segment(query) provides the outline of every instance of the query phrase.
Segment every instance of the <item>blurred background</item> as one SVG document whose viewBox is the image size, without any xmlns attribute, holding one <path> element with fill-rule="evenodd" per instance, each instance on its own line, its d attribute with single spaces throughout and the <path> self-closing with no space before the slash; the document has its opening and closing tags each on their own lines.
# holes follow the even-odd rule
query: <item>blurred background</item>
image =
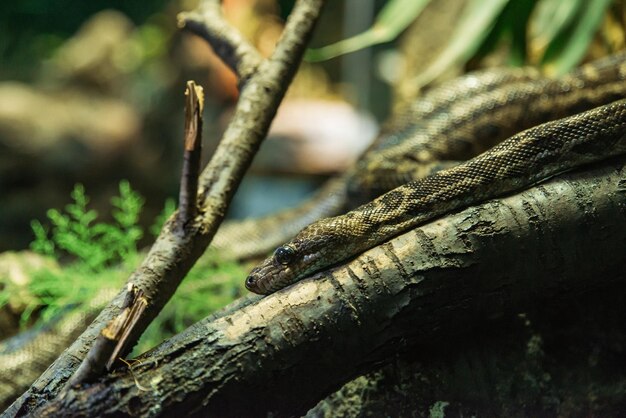
<svg viewBox="0 0 626 418">
<path fill-rule="evenodd" d="M 196 7 L 197 0 L 118 1 L 28 0 L 0 4 L 0 251 L 26 248 L 33 237 L 29 221 L 45 218 L 46 209 L 64 207 L 74 184 L 83 183 L 94 207 L 106 220 L 110 197 L 116 193 L 119 181 L 125 179 L 147 199 L 141 222 L 146 225 L 162 210 L 165 199 L 177 195 L 181 156 L 184 83 L 190 78 L 205 87 L 207 102 L 205 117 L 205 161 L 219 139 L 237 98 L 236 77 L 215 57 L 205 41 L 177 29 L 176 14 Z M 407 102 L 426 85 L 480 66 L 536 64 L 555 74 L 564 72 L 580 62 L 624 47 L 624 1 L 491 0 L 483 2 L 472 0 L 329 0 L 313 40 L 308 55 L 272 127 L 272 131 L 233 204 L 230 215 L 234 217 L 256 216 L 295 204 L 329 176 L 345 169 L 372 140 L 379 124 L 397 103 Z M 271 53 L 293 4 L 292 0 L 224 0 L 224 15 L 266 55 Z"/>
<path fill-rule="evenodd" d="M 91 198 L 91 205 L 106 219 L 110 197 L 117 192 L 119 180 L 125 179 L 146 198 L 142 222 L 149 223 L 163 207 L 166 198 L 177 196 L 182 152 L 182 124 L 185 83 L 189 78 L 204 86 L 207 100 L 205 116 L 205 161 L 209 156 L 228 120 L 237 96 L 236 78 L 214 55 L 205 41 L 177 30 L 176 13 L 196 7 L 196 1 L 63 1 L 30 0 L 22 2 L 2 2 L 0 14 L 0 251 L 26 248 L 33 237 L 29 224 L 32 219 L 44 219 L 47 208 L 60 208 L 67 204 L 73 185 L 82 182 Z M 238 200 L 232 215 L 245 216 L 267 212 L 299 200 L 327 176 L 342 170 L 371 140 L 376 131 L 376 119 L 382 119 L 388 110 L 388 86 L 374 75 L 371 52 L 353 54 L 359 61 L 347 64 L 338 59 L 304 67 L 273 127 L 272 140 L 267 141 L 252 170 L 259 176 L 244 183 L 241 195 L 253 195 L 250 199 Z M 272 50 L 293 2 L 268 0 L 225 0 L 223 13 L 267 56 Z M 326 43 L 370 26 L 374 11 L 385 2 L 384 1 L 330 2 L 315 42 Z M 290 174 L 288 180 L 267 181 L 267 177 Z"/>
</svg>

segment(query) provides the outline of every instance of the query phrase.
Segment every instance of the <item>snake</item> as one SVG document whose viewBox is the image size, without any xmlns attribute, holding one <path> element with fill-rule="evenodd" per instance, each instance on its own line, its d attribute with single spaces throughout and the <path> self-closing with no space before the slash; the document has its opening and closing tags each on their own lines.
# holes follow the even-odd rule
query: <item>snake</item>
<svg viewBox="0 0 626 418">
<path fill-rule="evenodd" d="M 481 76 L 463 78 L 461 84 L 472 86 L 465 91 L 434 90 L 412 106 L 420 119 L 411 122 L 411 108 L 397 122 L 399 129 L 386 128 L 346 177 L 345 194 L 355 207 L 342 214 L 319 219 L 302 229 L 250 272 L 245 283 L 250 292 L 270 294 L 314 274 L 346 261 L 406 231 L 446 214 L 529 187 L 566 171 L 626 153 L 626 55 L 622 53 L 587 64 L 560 78 L 542 77 L 533 72 L 504 81 L 480 84 Z"/>
<path fill-rule="evenodd" d="M 405 139 L 421 129 L 425 120 L 432 116 L 438 115 L 456 101 L 467 98 L 474 94 L 494 89 L 513 82 L 537 80 L 541 73 L 534 67 L 523 68 L 492 68 L 479 71 L 445 82 L 438 86 L 427 96 L 415 101 L 392 117 L 382 128 L 377 138 L 366 150 L 357 163 L 340 176 L 329 181 L 325 184 L 307 200 L 296 207 L 287 209 L 259 218 L 228 221 L 221 226 L 211 244 L 223 257 L 242 260 L 256 258 L 290 238 L 306 226 L 322 218 L 339 214 L 355 207 L 355 193 L 349 191 L 358 189 L 359 179 L 371 178 L 369 163 L 381 150 L 402 146 Z M 436 170 L 441 163 L 434 163 L 423 167 L 425 173 Z M 607 66 L 614 65 L 607 62 Z"/>
<path fill-rule="evenodd" d="M 434 87 L 393 116 L 382 127 L 378 137 L 346 172 L 330 181 L 302 205 L 263 218 L 229 222 L 221 227 L 211 245 L 232 258 L 243 259 L 255 257 L 277 247 L 273 255 L 252 271 L 246 282 L 247 288 L 256 293 L 267 294 L 289 285 L 309 275 L 349 259 L 407 229 L 446 213 L 527 185 L 566 169 L 572 159 L 575 166 L 624 151 L 623 139 L 617 139 L 624 124 L 624 103 L 617 101 L 626 97 L 626 52 L 589 63 L 558 79 L 545 77 L 535 68 L 493 68 L 467 74 Z M 0 344 L 0 370 L 7 370 L 0 380 L 0 401 L 5 403 L 18 394 L 78 335 L 89 321 L 78 312 L 26 336 L 20 335 Z M 591 152 L 586 157 L 578 154 L 584 150 Z M 19 368 L 28 363 L 28 373 Z M 539 125 L 552 120 L 558 120 L 552 124 Z M 560 119 L 572 115 L 574 119 Z"/>
<path fill-rule="evenodd" d="M 72 306 L 65 309 L 50 320 L 32 329 L 27 330 L 0 342 L 0 396 L 0 410 L 8 407 L 13 400 L 27 389 L 48 367 L 59 355 L 63 351 L 79 337 L 87 326 L 94 320 L 101 310 L 116 293 L 118 289 L 112 288 L 100 289 L 97 296 L 81 306 Z"/>
</svg>

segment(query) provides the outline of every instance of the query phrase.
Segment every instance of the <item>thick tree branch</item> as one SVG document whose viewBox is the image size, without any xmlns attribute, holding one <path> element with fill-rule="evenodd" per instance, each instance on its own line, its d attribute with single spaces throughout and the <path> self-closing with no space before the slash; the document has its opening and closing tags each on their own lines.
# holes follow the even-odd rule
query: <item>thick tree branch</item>
<svg viewBox="0 0 626 418">
<path fill-rule="evenodd" d="M 239 77 L 241 87 L 253 75 L 263 59 L 254 46 L 248 43 L 237 29 L 233 28 L 222 16 L 221 7 L 218 0 L 204 0 L 196 11 L 180 13 L 178 17 L 178 24 L 180 28 L 187 30 L 205 39 L 212 47 L 215 52 Z"/>
<path fill-rule="evenodd" d="M 176 213 L 168 220 L 146 258 L 129 279 L 128 284 L 142 292 L 148 304 L 126 339 L 128 343 L 121 353 L 122 357 L 135 342 L 169 299 L 186 274 L 207 247 L 225 214 L 228 205 L 241 179 L 266 133 L 281 101 L 295 73 L 322 7 L 324 0 L 298 0 L 274 52 L 268 60 L 263 62 L 249 80 L 241 94 L 233 117 L 211 161 L 199 179 L 199 198 L 201 213 L 181 232 L 176 223 Z M 13 416 L 42 404 L 57 395 L 62 385 L 71 375 L 86 355 L 103 326 L 120 313 L 127 295 L 127 285 L 101 313 L 92 324 L 55 362 L 6 412 L 6 416 Z"/>
<path fill-rule="evenodd" d="M 353 261 L 247 305 L 204 320 L 134 361 L 131 370 L 124 366 L 85 388 L 77 387 L 36 412 L 37 416 L 131 414 L 192 414 L 207 416 L 284 416 L 299 415 L 354 376 L 367 371 L 394 354 L 443 336 L 465 332 L 468 326 L 564 294 L 583 291 L 612 281 L 626 266 L 623 239 L 626 234 L 626 208 L 625 201 L 626 161 L 623 157 L 617 162 L 557 178 L 524 192 L 464 210 L 415 229 L 361 255 Z"/>
</svg>

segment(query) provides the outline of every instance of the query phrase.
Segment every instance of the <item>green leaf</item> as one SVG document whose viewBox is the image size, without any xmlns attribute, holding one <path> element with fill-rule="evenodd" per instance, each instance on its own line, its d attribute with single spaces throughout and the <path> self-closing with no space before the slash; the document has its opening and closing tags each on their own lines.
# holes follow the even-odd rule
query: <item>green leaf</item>
<svg viewBox="0 0 626 418">
<path fill-rule="evenodd" d="M 137 225 L 144 203 L 144 198 L 131 188 L 128 180 L 122 180 L 119 186 L 120 196 L 111 198 L 111 203 L 116 209 L 112 213 L 120 228 L 114 228 L 107 231 L 113 235 L 113 251 L 120 260 L 126 260 L 127 258 L 135 255 L 137 251 L 136 246 L 138 241 L 143 235 L 143 229 Z"/>
<path fill-rule="evenodd" d="M 542 0 L 538 4 L 530 26 L 530 36 L 534 41 L 544 45 L 550 44 L 558 34 L 571 24 L 574 19 L 587 2 L 586 0 Z"/>
<path fill-rule="evenodd" d="M 120 226 L 124 228 L 129 228 L 137 224 L 144 203 L 144 199 L 135 191 L 131 188 L 129 183 L 126 179 L 120 182 L 119 186 L 120 196 L 111 198 L 111 203 L 117 209 L 112 211 L 113 216 Z"/>
<path fill-rule="evenodd" d="M 549 45 L 542 59 L 542 63 L 548 73 L 555 75 L 561 75 L 566 73 L 576 66 L 582 59 L 587 51 L 590 43 L 601 24 L 606 11 L 611 4 L 613 0 L 588 0 L 579 9 L 574 21 L 560 32 Z"/>
<path fill-rule="evenodd" d="M 305 60 L 311 62 L 322 61 L 378 44 L 393 40 L 415 20 L 430 0 L 389 0 L 385 6 L 379 13 L 373 25 L 368 30 L 357 35 L 327 46 L 316 49 L 308 49 L 305 54 Z"/>
<path fill-rule="evenodd" d="M 525 64 L 527 60 L 527 30 L 531 15 L 537 3 L 537 0 L 527 0 L 525 1 L 514 1 L 509 3 L 507 17 L 511 39 L 511 49 L 509 63 L 515 66 L 521 66 Z"/>
<path fill-rule="evenodd" d="M 83 185 L 79 183 L 77 183 L 71 193 L 71 198 L 75 201 L 77 205 L 84 208 L 87 204 L 89 200 L 87 196 L 86 195 L 85 190 Z"/>
<path fill-rule="evenodd" d="M 526 63 L 527 55 L 526 31 L 531 14 L 538 0 L 526 0 L 522 1 L 509 1 L 495 21 L 492 28 L 489 33 L 481 43 L 480 47 L 472 57 L 480 59 L 489 54 L 494 52 L 503 40 L 508 42 L 510 51 L 508 59 L 509 64 L 515 66 L 521 66 Z"/>
<path fill-rule="evenodd" d="M 33 220 L 31 223 L 31 227 L 35 236 L 35 240 L 30 244 L 31 249 L 36 252 L 45 255 L 52 256 L 54 255 L 55 243 L 49 239 L 47 230 L 44 227 L 38 220 Z"/>
<path fill-rule="evenodd" d="M 439 55 L 433 63 L 428 67 L 418 76 L 413 81 L 416 87 L 421 87 L 429 83 L 442 73 L 452 66 L 467 61 L 479 48 L 507 4 L 509 0 L 469 0 L 465 10 L 447 46 Z"/>
<path fill-rule="evenodd" d="M 3 306 L 7 305 L 11 298 L 11 291 L 10 293 L 6 287 L 1 289 L 0 290 L 0 308 L 5 307 Z"/>
</svg>

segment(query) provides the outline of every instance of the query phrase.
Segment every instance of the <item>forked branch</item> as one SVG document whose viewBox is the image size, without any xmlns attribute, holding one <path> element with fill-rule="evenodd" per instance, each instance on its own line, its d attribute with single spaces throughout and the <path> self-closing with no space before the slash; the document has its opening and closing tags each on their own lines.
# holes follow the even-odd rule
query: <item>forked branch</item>
<svg viewBox="0 0 626 418">
<path fill-rule="evenodd" d="M 128 283 L 80 337 L 53 364 L 6 412 L 6 417 L 27 414 L 58 395 L 61 388 L 86 356 L 103 327 L 120 314 L 125 304 L 129 287 L 141 293 L 147 304 L 139 317 L 134 319 L 130 329 L 125 330 L 125 345 L 119 349 L 120 357 L 125 355 L 172 295 L 189 270 L 206 249 L 224 216 L 229 203 L 255 153 L 265 136 L 278 107 L 295 73 L 325 0 L 298 0 L 288 20 L 284 31 L 271 58 L 261 62 L 258 53 L 230 28 L 217 13 L 203 29 L 212 34 L 208 39 L 223 39 L 225 46 L 222 53 L 242 78 L 247 80 L 246 87 L 241 92 L 234 115 L 212 159 L 199 178 L 198 215 L 187 224 L 182 235 L 177 226 L 177 212 L 168 220 L 146 258 L 129 279 Z M 101 360 L 88 366 L 91 370 L 85 375 L 91 377 L 101 374 L 108 357 L 94 352 L 87 357 Z M 217 7 L 216 1 L 208 0 L 190 16 L 200 15 Z M 213 33 L 221 30 L 223 35 Z"/>
</svg>

